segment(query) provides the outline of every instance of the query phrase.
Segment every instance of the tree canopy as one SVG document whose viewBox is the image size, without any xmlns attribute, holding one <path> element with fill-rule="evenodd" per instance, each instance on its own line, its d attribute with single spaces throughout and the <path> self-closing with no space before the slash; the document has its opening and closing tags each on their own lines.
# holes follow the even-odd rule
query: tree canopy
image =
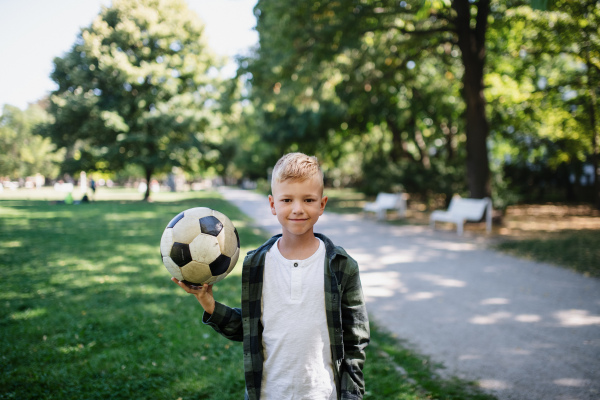
<svg viewBox="0 0 600 400">
<path fill-rule="evenodd" d="M 21 178 L 41 174 L 53 176 L 58 173 L 59 167 L 58 163 L 62 158 L 62 153 L 55 153 L 56 147 L 49 139 L 37 134 L 36 127 L 49 121 L 49 116 L 41 104 L 33 104 L 23 111 L 13 106 L 5 105 L 0 116 L 0 177 Z"/>
<path fill-rule="evenodd" d="M 287 4 L 271 0 L 258 0 L 255 10 L 259 43 L 250 55 L 241 59 L 237 78 L 227 81 L 218 78 L 219 61 L 205 44 L 202 23 L 188 8 L 184 0 L 117 0 L 82 31 L 70 52 L 56 59 L 52 77 L 58 85 L 49 102 L 50 121 L 41 131 L 67 152 L 64 171 L 131 171 L 131 165 L 143 170 L 147 180 L 178 166 L 196 176 L 204 169 L 235 179 L 261 179 L 284 151 L 301 151 L 319 156 L 329 185 L 352 185 L 369 194 L 400 188 L 425 198 L 442 193 L 448 199 L 455 193 L 476 197 L 492 195 L 498 207 L 519 201 L 595 199 L 600 206 L 598 102 L 600 91 L 600 0 L 411 0 L 401 1 L 375 0 L 299 1 Z M 0 126 L 5 153 L 16 154 L 5 139 L 12 133 Z"/>
<path fill-rule="evenodd" d="M 270 83 L 275 91 L 282 92 L 281 86 L 298 86 L 294 82 L 317 89 L 333 86 L 343 103 L 351 102 L 356 106 L 359 98 L 363 98 L 361 110 L 357 111 L 358 123 L 370 121 L 392 132 L 395 158 L 402 154 L 418 160 L 427 171 L 430 166 L 429 150 L 417 117 L 419 104 L 433 98 L 424 99 L 420 87 L 435 88 L 437 82 L 426 78 L 431 61 L 437 63 L 436 68 L 444 71 L 448 80 L 460 79 L 461 86 L 456 94 L 452 81 L 442 91 L 453 97 L 457 95 L 463 98 L 467 180 L 472 197 L 482 197 L 489 194 L 487 139 L 489 128 L 483 93 L 483 78 L 485 63 L 485 36 L 491 11 L 489 0 L 471 2 L 467 0 L 445 1 L 394 1 L 358 2 L 347 0 L 328 2 L 301 1 L 285 6 L 270 0 L 259 0 L 257 7 L 260 47 L 257 53 L 258 60 L 250 70 L 253 75 L 253 83 L 266 88 Z M 441 135 L 437 147 L 452 146 L 453 137 Z M 432 122 L 447 133 L 449 128 L 448 120 Z M 429 121 L 434 112 L 428 111 L 420 115 Z M 357 110 L 350 105 L 345 111 Z M 414 147 L 416 151 L 408 152 L 408 147 Z M 435 100 L 426 106 L 433 107 Z M 403 87 L 408 90 L 396 90 Z"/>
<path fill-rule="evenodd" d="M 103 9 L 89 27 L 83 29 L 70 52 L 54 60 L 55 69 L 51 76 L 59 87 L 51 96 L 49 110 L 55 120 L 45 130 L 59 146 L 68 148 L 71 157 L 68 170 L 96 170 L 115 171 L 132 164 L 142 166 L 148 183 L 155 172 L 167 170 L 174 166 L 196 169 L 209 140 L 211 123 L 219 96 L 218 68 L 220 63 L 206 43 L 203 24 L 196 14 L 190 10 L 184 0 L 115 0 L 111 7 Z M 145 199 L 149 196 L 149 184 Z"/>
<path fill-rule="evenodd" d="M 575 161 L 585 163 L 591 160 L 594 123 L 580 124 L 583 109 L 592 114 L 583 94 L 599 91 L 582 58 L 587 47 L 592 61 L 597 51 L 597 24 L 589 16 L 598 10 L 598 1 L 542 2 L 546 10 L 534 10 L 530 1 L 360 1 L 343 0 L 332 2 L 300 1 L 285 5 L 271 0 L 259 0 L 255 10 L 260 41 L 254 56 L 246 60 L 253 102 L 264 123 L 262 136 L 279 147 L 315 149 L 324 156 L 326 168 L 347 156 L 348 164 L 360 162 L 363 187 L 372 193 L 398 182 L 413 192 L 464 193 L 476 197 L 490 195 L 492 182 L 496 196 L 508 185 L 527 185 L 532 182 L 523 175 L 511 175 L 520 158 L 525 160 L 522 171 L 531 176 L 539 166 L 549 174 L 565 167 L 567 180 L 571 180 Z M 542 90 L 537 81 L 550 83 L 552 77 L 557 77 Z M 543 187 L 551 178 L 547 175 L 538 183 Z M 513 179 L 511 183 L 502 180 L 506 175 Z M 341 156 L 329 164 L 326 159 Z M 490 181 L 490 166 L 495 178 Z"/>
</svg>

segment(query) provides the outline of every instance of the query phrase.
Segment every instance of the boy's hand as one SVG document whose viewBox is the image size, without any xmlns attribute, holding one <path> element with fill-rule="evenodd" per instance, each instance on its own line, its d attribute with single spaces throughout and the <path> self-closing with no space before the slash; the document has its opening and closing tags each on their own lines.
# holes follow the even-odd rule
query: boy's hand
<svg viewBox="0 0 600 400">
<path fill-rule="evenodd" d="M 202 286 L 189 285 L 179 280 L 174 277 L 170 279 L 188 293 L 193 294 L 197 299 L 208 314 L 213 314 L 215 307 L 215 301 L 213 295 L 212 285 L 206 284 Z"/>
</svg>

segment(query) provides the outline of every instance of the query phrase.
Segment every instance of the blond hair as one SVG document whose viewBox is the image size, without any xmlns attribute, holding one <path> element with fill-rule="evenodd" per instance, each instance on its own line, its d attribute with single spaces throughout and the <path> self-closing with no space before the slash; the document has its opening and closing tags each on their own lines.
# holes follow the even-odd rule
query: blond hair
<svg viewBox="0 0 600 400">
<path fill-rule="evenodd" d="M 316 157 L 307 155 L 302 153 L 297 152 L 285 154 L 277 162 L 272 173 L 271 186 L 278 183 L 288 180 L 297 181 L 302 181 L 317 177 L 323 185 L 323 173 L 319 165 Z"/>
</svg>

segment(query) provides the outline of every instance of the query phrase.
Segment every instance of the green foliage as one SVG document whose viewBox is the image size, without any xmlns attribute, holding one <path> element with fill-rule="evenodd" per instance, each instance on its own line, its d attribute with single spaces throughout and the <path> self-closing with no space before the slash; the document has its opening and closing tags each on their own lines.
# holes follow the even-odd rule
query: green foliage
<svg viewBox="0 0 600 400">
<path fill-rule="evenodd" d="M 505 251 L 520 256 L 534 259 L 545 262 L 554 263 L 562 265 L 584 275 L 594 277 L 600 277 L 600 266 L 598 262 L 600 258 L 600 231 L 596 230 L 582 230 L 578 231 L 565 231 L 540 239 L 530 239 L 506 241 L 497 245 L 498 250 Z"/>
<path fill-rule="evenodd" d="M 577 181 L 585 164 L 598 162 L 597 98 L 600 86 L 598 82 L 598 8 L 595 2 L 575 1 L 532 2 L 528 1 L 460 1 L 352 2 L 296 2 L 291 6 L 268 0 L 260 0 L 256 8 L 260 45 L 253 56 L 242 61 L 240 73 L 251 84 L 248 97 L 253 106 L 251 116 L 259 122 L 251 137 L 276 153 L 299 150 L 318 155 L 331 185 L 357 185 L 370 194 L 401 184 L 411 192 L 473 195 L 485 186 L 489 147 L 494 201 L 501 207 L 523 200 L 592 198 L 571 182 L 573 173 Z"/>
<path fill-rule="evenodd" d="M 594 8 L 593 3 L 554 1 L 548 12 L 535 11 L 526 6 L 496 4 L 488 36 L 490 70 L 486 76 L 486 97 L 490 106 L 492 167 L 495 172 L 495 204 L 502 206 L 519 201 L 564 200 L 593 200 L 592 187 L 580 187 L 579 182 L 585 164 L 597 165 L 597 147 L 594 142 L 598 143 L 597 112 L 594 99 L 599 92 L 597 80 L 598 66 L 584 59 L 586 54 L 598 54 L 597 24 L 598 8 L 586 10 L 586 6 Z M 584 24 L 581 19 L 588 18 Z"/>
<path fill-rule="evenodd" d="M 268 0 L 260 0 L 256 8 L 260 45 L 255 56 L 247 60 L 252 86 L 251 97 L 257 111 L 264 115 L 265 129 L 260 135 L 285 151 L 298 149 L 316 153 L 323 162 L 326 171 L 341 183 L 364 183 L 366 192 L 385 190 L 397 183 L 387 180 L 387 171 L 373 170 L 372 159 L 381 165 L 394 165 L 393 169 L 420 173 L 422 182 L 431 182 L 429 175 L 441 176 L 441 182 L 454 182 L 441 190 L 446 191 L 460 179 L 467 182 L 460 174 L 464 169 L 455 166 L 467 161 L 465 147 L 466 141 L 474 142 L 471 159 L 475 160 L 476 186 L 484 183 L 487 169 L 485 142 L 487 131 L 468 127 L 473 124 L 465 115 L 465 105 L 481 100 L 467 99 L 468 93 L 460 88 L 464 77 L 463 65 L 469 57 L 460 57 L 458 12 L 450 2 L 355 2 L 351 1 L 317 2 L 300 1 L 291 6 Z M 418 192 L 428 192 L 429 186 L 417 186 Z M 375 181 L 372 176 L 378 172 L 382 175 Z M 480 21 L 473 16 L 472 21 L 476 26 Z M 415 187 L 411 181 L 405 185 Z"/>
<path fill-rule="evenodd" d="M 49 117 L 40 104 L 32 104 L 24 112 L 15 106 L 5 105 L 0 116 L 0 176 L 5 176 L 11 178 L 22 178 L 40 173 L 46 176 L 54 177 L 58 171 L 58 163 L 62 158 L 62 152 L 55 153 L 55 147 L 50 140 L 37 134 L 36 127 L 40 124 L 47 122 Z"/>
<path fill-rule="evenodd" d="M 136 2 L 117 0 L 109 8 L 105 8 L 89 27 L 84 28 L 71 50 L 64 57 L 55 59 L 55 69 L 51 76 L 59 87 L 51 96 L 50 111 L 54 119 L 45 132 L 59 145 L 69 148 L 75 162 L 70 166 L 70 170 L 119 170 L 128 164 L 138 164 L 144 169 L 147 180 L 156 171 L 168 171 L 173 165 L 195 170 L 209 151 L 208 145 L 213 139 L 212 124 L 217 113 L 216 102 L 221 94 L 216 72 L 219 62 L 206 44 L 203 25 L 195 13 L 191 11 L 183 0 L 145 0 Z"/>
<path fill-rule="evenodd" d="M 496 19 L 491 26 L 489 38 L 490 57 L 493 68 L 486 76 L 487 96 L 492 112 L 492 150 L 496 171 L 505 187 L 510 187 L 517 199 L 532 201 L 557 198 L 572 200 L 578 199 L 592 200 L 591 190 L 587 195 L 578 186 L 584 163 L 593 164 L 597 158 L 598 128 L 595 100 L 600 92 L 598 79 L 600 47 L 597 28 L 600 17 L 600 10 L 584 2 L 553 2 L 550 11 L 535 11 L 528 7 L 501 9 L 503 19 Z M 575 181 L 571 183 L 570 175 L 575 176 Z"/>
</svg>

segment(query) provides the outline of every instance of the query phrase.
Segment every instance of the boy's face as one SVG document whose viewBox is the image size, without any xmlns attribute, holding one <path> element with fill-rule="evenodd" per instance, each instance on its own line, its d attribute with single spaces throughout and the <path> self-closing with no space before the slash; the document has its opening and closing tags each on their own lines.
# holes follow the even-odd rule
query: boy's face
<svg viewBox="0 0 600 400">
<path fill-rule="evenodd" d="M 269 198 L 272 214 L 277 216 L 278 220 L 282 227 L 284 235 L 292 235 L 296 236 L 313 235 L 313 227 L 323 213 L 327 201 L 327 197 L 322 196 L 323 189 L 321 181 L 317 178 L 313 178 L 302 181 L 288 180 L 273 184 L 272 189 L 272 193 Z"/>
</svg>

